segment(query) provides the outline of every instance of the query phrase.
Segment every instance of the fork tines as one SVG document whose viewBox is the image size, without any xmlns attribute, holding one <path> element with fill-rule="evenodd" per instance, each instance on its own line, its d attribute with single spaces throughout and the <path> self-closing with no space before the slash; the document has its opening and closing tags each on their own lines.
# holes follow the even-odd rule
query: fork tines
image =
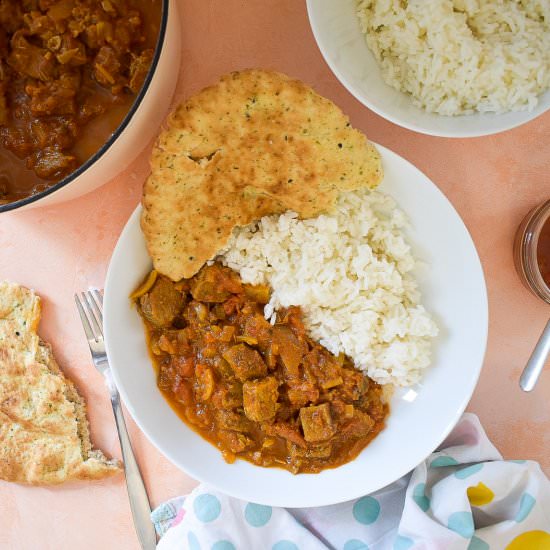
<svg viewBox="0 0 550 550">
<path fill-rule="evenodd" d="M 99 290 L 95 289 L 86 292 L 82 292 L 74 295 L 77 308 L 79 312 L 86 335 L 89 340 L 92 339 L 98 342 L 103 340 L 103 313 L 102 309 L 103 303 L 103 298 L 102 294 Z"/>
</svg>

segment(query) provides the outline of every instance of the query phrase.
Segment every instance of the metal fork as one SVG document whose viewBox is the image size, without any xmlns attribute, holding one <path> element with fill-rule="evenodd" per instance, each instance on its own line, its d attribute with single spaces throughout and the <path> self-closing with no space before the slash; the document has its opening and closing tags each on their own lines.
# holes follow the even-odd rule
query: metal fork
<svg viewBox="0 0 550 550">
<path fill-rule="evenodd" d="M 156 547 L 156 533 L 150 517 L 151 511 L 149 501 L 140 471 L 134 455 L 126 427 L 120 402 L 120 397 L 112 377 L 106 354 L 103 333 L 103 297 L 100 291 L 94 290 L 75 295 L 75 301 L 89 345 L 94 365 L 105 378 L 110 392 L 110 396 L 124 462 L 125 474 L 128 494 L 135 527 L 142 549 L 151 550 Z"/>
</svg>

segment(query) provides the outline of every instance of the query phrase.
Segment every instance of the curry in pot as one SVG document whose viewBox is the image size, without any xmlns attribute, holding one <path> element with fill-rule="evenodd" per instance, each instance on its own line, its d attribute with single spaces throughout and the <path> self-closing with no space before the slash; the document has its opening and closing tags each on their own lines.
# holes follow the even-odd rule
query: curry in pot
<svg viewBox="0 0 550 550">
<path fill-rule="evenodd" d="M 274 326 L 264 318 L 263 307 L 269 300 L 269 287 L 244 285 L 237 273 L 217 263 L 203 268 L 193 278 L 175 283 L 153 271 L 133 296 L 146 327 L 150 352 L 157 370 L 159 388 L 180 417 L 194 430 L 220 449 L 226 461 L 231 463 L 238 457 L 264 467 L 282 467 L 294 473 L 314 473 L 351 461 L 383 429 L 389 406 L 383 401 L 383 388 L 357 370 L 345 355 L 335 356 L 306 335 L 300 309 L 294 307 L 279 312 Z"/>
<path fill-rule="evenodd" d="M 0 0 L 0 204 L 20 199 L 46 189 L 72 172 L 98 150 L 121 123 L 142 86 L 151 64 L 160 26 L 162 0 Z"/>
</svg>

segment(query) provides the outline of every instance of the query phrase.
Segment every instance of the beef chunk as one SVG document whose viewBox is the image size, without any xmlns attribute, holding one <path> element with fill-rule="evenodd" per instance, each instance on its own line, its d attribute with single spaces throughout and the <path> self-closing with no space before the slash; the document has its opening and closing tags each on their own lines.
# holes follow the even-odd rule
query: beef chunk
<svg viewBox="0 0 550 550">
<path fill-rule="evenodd" d="M 192 280 L 190 290 L 192 295 L 195 300 L 211 303 L 220 303 L 226 301 L 232 293 L 237 293 L 242 290 L 242 286 L 232 271 L 225 269 L 218 265 L 205 266 Z"/>
<path fill-rule="evenodd" d="M 247 433 L 251 430 L 252 426 L 251 422 L 243 415 L 231 410 L 218 410 L 215 415 L 217 424 L 219 428 L 230 430 L 237 432 Z"/>
<path fill-rule="evenodd" d="M 7 107 L 7 103 L 6 98 L 0 86 L 0 126 L 3 125 L 7 124 L 9 117 L 9 113 Z"/>
<path fill-rule="evenodd" d="M 232 382 L 227 382 L 219 388 L 217 388 L 212 398 L 213 405 L 220 409 L 225 409 L 242 408 L 243 404 L 242 385 L 238 382 L 230 383 Z"/>
<path fill-rule="evenodd" d="M 325 349 L 318 347 L 314 347 L 304 358 L 304 364 L 305 368 L 309 369 L 318 380 L 321 387 L 326 390 L 343 384 L 342 369 L 337 358 Z"/>
<path fill-rule="evenodd" d="M 301 408 L 299 415 L 303 430 L 306 442 L 314 442 L 323 441 L 331 438 L 334 434 L 334 428 L 330 412 L 330 406 L 327 402 L 320 405 Z"/>
<path fill-rule="evenodd" d="M 299 366 L 303 357 L 308 350 L 307 344 L 299 340 L 289 326 L 285 325 L 276 325 L 273 329 L 273 341 L 277 348 L 282 361 L 289 376 L 295 377 L 299 376 Z"/>
<path fill-rule="evenodd" d="M 304 438 L 296 427 L 286 422 L 279 422 L 271 425 L 263 424 L 262 429 L 267 435 L 280 437 L 302 448 L 307 448 L 307 444 Z"/>
<path fill-rule="evenodd" d="M 243 336 L 253 338 L 258 342 L 258 345 L 262 351 L 266 348 L 270 342 L 272 327 L 265 319 L 263 315 L 257 314 L 247 318 L 243 330 Z"/>
<path fill-rule="evenodd" d="M 86 49 L 83 43 L 72 36 L 68 33 L 64 33 L 59 42 L 56 40 L 51 41 L 51 44 L 56 52 L 56 58 L 60 64 L 75 67 L 83 65 L 87 63 Z"/>
<path fill-rule="evenodd" d="M 153 50 L 149 49 L 144 51 L 138 56 L 133 56 L 129 68 L 130 76 L 128 86 L 133 92 L 137 94 L 141 88 L 151 65 L 153 54 Z"/>
<path fill-rule="evenodd" d="M 37 175 L 44 179 L 51 179 L 63 177 L 69 174 L 76 168 L 77 162 L 74 156 L 65 154 L 55 148 L 47 147 L 27 160 L 27 164 L 32 167 Z"/>
<path fill-rule="evenodd" d="M 8 64 L 16 71 L 27 76 L 43 81 L 48 81 L 54 79 L 56 71 L 55 57 L 50 51 L 31 44 L 27 41 L 20 30 L 13 35 L 11 42 L 12 50 L 8 58 Z"/>
<path fill-rule="evenodd" d="M 78 75 L 72 76 L 67 74 L 56 80 L 45 83 L 38 82 L 34 85 L 27 85 L 26 90 L 31 100 L 30 105 L 32 114 L 37 116 L 52 115 L 61 115 L 74 114 L 76 111 L 76 106 L 75 97 L 80 84 Z"/>
<path fill-rule="evenodd" d="M 114 86 L 119 81 L 120 77 L 121 64 L 115 51 L 109 47 L 105 46 L 100 48 L 93 62 L 93 74 L 98 83 L 107 88 Z"/>
<path fill-rule="evenodd" d="M 228 362 L 238 379 L 243 382 L 250 379 L 266 376 L 267 372 L 267 367 L 259 353 L 245 344 L 239 344 L 228 349 L 223 355 L 224 359 Z"/>
<path fill-rule="evenodd" d="M 140 305 L 144 315 L 150 322 L 159 327 L 165 327 L 170 325 L 181 311 L 185 303 L 185 297 L 175 288 L 173 283 L 166 278 L 161 276 L 157 280 L 151 291 L 144 295 L 140 299 Z"/>
<path fill-rule="evenodd" d="M 293 444 L 290 445 L 289 454 L 292 459 L 305 459 L 311 459 L 330 458 L 332 451 L 332 445 L 331 441 L 326 443 L 314 444 L 309 445 L 305 449 L 300 447 Z"/>
<path fill-rule="evenodd" d="M 319 391 L 315 385 L 315 384 L 308 382 L 300 382 L 297 384 L 290 386 L 287 392 L 288 398 L 291 404 L 296 408 L 300 408 L 309 403 L 315 403 L 319 397 Z"/>
<path fill-rule="evenodd" d="M 30 125 L 30 136 L 23 131 L 20 137 L 22 142 L 39 149 L 38 156 L 47 148 L 58 151 L 70 147 L 74 142 L 74 138 L 76 130 L 73 123 L 68 119 L 55 117 L 47 117 L 33 120 Z M 16 149 L 10 144 L 10 148 L 17 154 Z M 32 137 L 32 143 L 24 140 Z M 33 167 L 32 163 L 29 167 Z"/>
<path fill-rule="evenodd" d="M 364 437 L 370 433 L 375 424 L 374 419 L 366 413 L 359 409 L 355 409 L 351 420 L 344 425 L 341 430 L 346 436 L 357 438 Z"/>
<path fill-rule="evenodd" d="M 343 368 L 341 372 L 343 383 L 335 388 L 334 393 L 340 397 L 347 401 L 357 401 L 368 389 L 368 381 L 364 375 L 360 372 L 349 368 Z"/>
<path fill-rule="evenodd" d="M 0 3 L 0 27 L 9 33 L 14 33 L 22 25 L 23 13 L 20 0 L 2 0 Z"/>
<path fill-rule="evenodd" d="M 250 420 L 260 422 L 269 420 L 273 418 L 277 412 L 278 384 L 277 380 L 273 377 L 268 377 L 264 379 L 253 381 L 248 381 L 243 384 L 243 396 L 244 410 L 246 415 Z"/>
</svg>

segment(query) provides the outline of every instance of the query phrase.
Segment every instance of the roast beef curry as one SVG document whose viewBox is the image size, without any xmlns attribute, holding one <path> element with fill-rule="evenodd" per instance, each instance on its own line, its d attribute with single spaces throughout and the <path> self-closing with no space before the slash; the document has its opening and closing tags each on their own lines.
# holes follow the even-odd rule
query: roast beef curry
<svg viewBox="0 0 550 550">
<path fill-rule="evenodd" d="M 383 401 L 382 388 L 354 367 L 350 359 L 343 355 L 336 357 L 306 335 L 300 309 L 295 307 L 279 312 L 274 326 L 264 319 L 263 308 L 269 300 L 269 287 L 244 285 L 235 271 L 215 263 L 204 267 L 193 278 L 175 283 L 153 271 L 133 296 L 145 324 L 150 352 L 157 370 L 158 386 L 173 408 L 190 427 L 220 449 L 226 461 L 231 463 L 238 457 L 264 467 L 282 467 L 294 473 L 307 472 L 311 473 L 338 466 L 351 460 L 382 430 L 389 406 Z"/>
<path fill-rule="evenodd" d="M 151 64 L 159 30 L 162 7 L 161 0 L 0 0 L 0 204 L 20 199 L 43 190 L 67 176 L 98 150 L 123 120 L 141 87 Z"/>
</svg>

